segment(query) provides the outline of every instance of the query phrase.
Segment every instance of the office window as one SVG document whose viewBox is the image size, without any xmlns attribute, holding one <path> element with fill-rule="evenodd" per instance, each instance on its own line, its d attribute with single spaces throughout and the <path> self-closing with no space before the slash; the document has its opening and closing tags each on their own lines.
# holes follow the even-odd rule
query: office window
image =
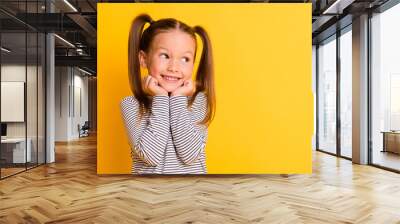
<svg viewBox="0 0 400 224">
<path fill-rule="evenodd" d="M 340 133 L 341 145 L 340 149 L 341 155 L 350 158 L 352 157 L 352 38 L 351 25 L 342 31 L 340 38 L 340 111 L 341 131 Z"/>
<path fill-rule="evenodd" d="M 336 36 L 333 36 L 318 46 L 318 52 L 318 110 L 318 149 L 321 150 L 332 153 L 336 153 Z"/>
<path fill-rule="evenodd" d="M 371 19 L 372 45 L 371 65 L 372 69 L 371 76 L 371 101 L 372 109 L 371 113 L 372 119 L 371 129 L 372 137 L 372 163 L 378 165 L 393 169 L 400 170 L 400 83 L 400 65 L 399 61 L 400 55 L 400 32 L 398 28 L 398 24 L 400 20 L 400 4 L 399 4 L 381 13 L 373 15 Z"/>
<path fill-rule="evenodd" d="M 315 150 L 316 150 L 316 140 L 317 122 L 317 113 L 316 115 L 317 109 L 317 94 L 316 92 L 317 86 L 316 82 L 317 78 L 316 69 L 317 67 L 316 62 L 317 64 L 316 51 L 316 47 L 314 44 L 312 47 L 312 83 L 313 101 L 313 109 L 314 109 L 313 113 L 314 117 L 313 118 L 314 130 L 312 140 L 312 149 Z"/>
</svg>

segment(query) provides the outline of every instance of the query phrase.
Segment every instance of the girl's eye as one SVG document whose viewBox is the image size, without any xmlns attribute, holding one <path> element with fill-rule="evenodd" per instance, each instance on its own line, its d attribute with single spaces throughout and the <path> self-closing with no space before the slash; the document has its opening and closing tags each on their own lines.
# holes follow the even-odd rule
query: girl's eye
<svg viewBox="0 0 400 224">
<path fill-rule="evenodd" d="M 168 59 L 169 57 L 167 54 L 163 53 L 161 53 L 160 56 L 161 58 Z"/>
<path fill-rule="evenodd" d="M 191 60 L 187 57 L 183 57 L 182 60 L 184 62 L 189 62 Z"/>
</svg>

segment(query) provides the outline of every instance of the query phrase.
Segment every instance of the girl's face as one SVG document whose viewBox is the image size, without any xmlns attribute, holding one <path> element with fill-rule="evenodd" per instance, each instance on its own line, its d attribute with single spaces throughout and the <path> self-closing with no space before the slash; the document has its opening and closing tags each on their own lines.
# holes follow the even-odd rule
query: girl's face
<svg viewBox="0 0 400 224">
<path fill-rule="evenodd" d="M 194 64 L 194 57 L 196 45 L 195 40 L 188 34 L 178 30 L 170 30 L 172 31 L 163 32 L 156 35 L 151 44 L 149 52 L 140 51 L 139 56 L 140 64 L 148 69 L 150 75 L 155 78 L 160 86 L 170 93 L 182 85 L 184 81 L 190 79 L 192 75 Z"/>
</svg>

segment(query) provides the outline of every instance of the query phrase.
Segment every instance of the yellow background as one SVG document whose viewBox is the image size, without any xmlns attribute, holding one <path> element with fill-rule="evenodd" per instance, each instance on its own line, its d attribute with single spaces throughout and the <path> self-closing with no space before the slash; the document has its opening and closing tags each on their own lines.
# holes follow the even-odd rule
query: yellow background
<svg viewBox="0 0 400 224">
<path fill-rule="evenodd" d="M 311 4 L 266 4 L 262 3 L 208 4 L 180 3 L 164 4 L 150 3 L 120 4 L 98 3 L 98 121 L 97 170 L 99 174 L 122 174 L 131 172 L 131 164 L 130 149 L 120 113 L 119 104 L 122 98 L 131 94 L 128 82 L 128 72 L 127 51 L 129 28 L 134 17 L 141 13 L 148 13 L 154 19 L 173 17 L 183 21 L 189 25 L 202 25 L 208 32 L 212 42 L 214 53 L 217 105 L 216 116 L 210 127 L 206 151 L 208 174 L 232 174 L 297 173 L 311 173 L 312 161 L 313 106 L 311 64 Z"/>
</svg>

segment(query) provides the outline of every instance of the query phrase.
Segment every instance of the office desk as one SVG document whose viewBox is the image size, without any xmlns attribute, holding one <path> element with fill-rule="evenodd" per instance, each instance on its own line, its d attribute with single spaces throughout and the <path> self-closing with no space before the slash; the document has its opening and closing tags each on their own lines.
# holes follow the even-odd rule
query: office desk
<svg viewBox="0 0 400 224">
<path fill-rule="evenodd" d="M 390 152 L 400 154 L 400 132 L 388 131 L 384 132 L 380 132 L 383 133 L 383 151 L 381 152 Z"/>
<path fill-rule="evenodd" d="M 6 163 L 20 163 L 31 162 L 31 146 L 32 142 L 30 138 L 27 138 L 27 142 L 26 153 L 25 152 L 25 138 L 8 138 L 4 139 L 1 139 L 1 153 L 2 159 L 5 159 Z"/>
</svg>

